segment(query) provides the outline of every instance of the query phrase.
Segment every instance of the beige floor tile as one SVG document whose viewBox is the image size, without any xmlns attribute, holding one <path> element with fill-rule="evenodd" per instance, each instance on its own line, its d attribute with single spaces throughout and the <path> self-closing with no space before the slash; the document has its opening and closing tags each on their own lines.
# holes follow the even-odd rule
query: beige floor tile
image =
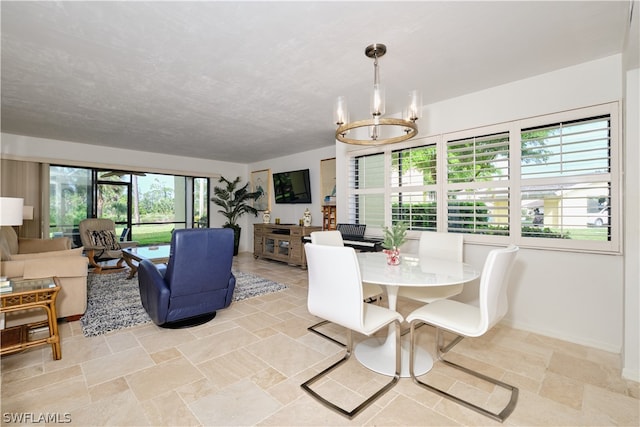
<svg viewBox="0 0 640 427">
<path fill-rule="evenodd" d="M 96 402 L 104 399 L 109 400 L 111 396 L 119 394 L 129 390 L 129 386 L 124 377 L 120 377 L 113 380 L 105 382 L 89 388 L 89 392 L 92 402 Z"/>
<path fill-rule="evenodd" d="M 180 397 L 174 390 L 170 392 L 156 396 L 142 403 L 146 415 L 152 425 L 157 426 L 198 426 L 202 425 Z"/>
<path fill-rule="evenodd" d="M 572 379 L 564 376 L 550 373 L 545 378 L 539 393 L 540 396 L 548 398 L 576 409 L 581 409 L 583 400 L 584 388 L 584 383 Z"/>
<path fill-rule="evenodd" d="M 586 384 L 584 394 L 584 406 L 586 415 L 598 419 L 607 418 L 609 425 L 628 426 L 637 426 L 640 418 L 640 405 L 637 399 L 621 395 L 602 388 Z"/>
<path fill-rule="evenodd" d="M 245 252 L 234 258 L 234 268 L 287 284 L 286 291 L 233 303 L 206 324 L 180 330 L 164 329 L 150 323 L 91 338 L 83 336 L 80 322 L 61 323 L 63 360 L 52 360 L 50 347 L 41 347 L 1 358 L 1 406 L 3 414 L 43 410 L 69 414 L 72 426 L 127 426 L 254 425 L 284 426 L 397 425 L 409 426 L 446 425 L 491 426 L 500 424 L 420 387 L 405 378 L 352 421 L 329 410 L 302 390 L 300 384 L 343 356 L 345 349 L 305 329 L 319 320 L 307 312 L 307 271 L 281 263 L 255 259 Z M 452 351 L 451 358 L 521 388 L 515 412 L 504 422 L 508 426 L 638 426 L 639 383 L 621 378 L 619 355 L 499 325 L 482 337 L 464 340 Z M 349 404 L 388 381 L 388 377 L 369 372 L 352 358 L 350 364 L 316 384 L 322 391 Z M 506 392 L 437 363 L 433 370 L 421 379 L 494 408 L 505 402 Z M 433 352 L 434 328 L 419 328 L 419 345 Z M 330 324 L 325 328 L 346 342 L 345 328 Z M 411 311 L 416 304 L 409 301 L 399 301 L 400 310 Z"/>
<path fill-rule="evenodd" d="M 153 425 L 147 418 L 141 405 L 130 390 L 111 395 L 108 404 L 103 400 L 92 403 L 78 410 L 74 410 L 71 414 L 73 426 L 123 426 L 140 427 Z"/>
<path fill-rule="evenodd" d="M 196 381 L 203 378 L 202 373 L 184 358 L 176 358 L 138 371 L 125 377 L 131 389 L 139 400 L 143 401 L 170 391 L 176 388 Z"/>
<path fill-rule="evenodd" d="M 251 381 L 245 379 L 221 390 L 219 393 L 206 396 L 189 404 L 190 408 L 201 423 L 205 425 L 246 426 L 255 424 L 268 417 L 280 408 L 280 404 Z"/>
<path fill-rule="evenodd" d="M 140 347 L 99 358 L 90 360 L 81 364 L 88 385 L 91 386 L 133 373 L 137 371 L 154 365 L 153 361 L 147 353 Z"/>
<path fill-rule="evenodd" d="M 401 395 L 391 402 L 370 420 L 372 425 L 399 426 L 454 426 L 459 424 L 437 412 L 432 409 L 428 408 L 413 400 Z"/>
<path fill-rule="evenodd" d="M 3 399 L 8 396 L 15 396 L 26 393 L 34 392 L 49 386 L 53 384 L 68 380 L 75 377 L 79 377 L 82 378 L 83 372 L 79 365 L 74 365 L 74 366 L 50 372 L 46 372 L 41 375 L 29 377 L 6 383 L 3 380 L 2 387 L 2 395 Z"/>
<path fill-rule="evenodd" d="M 250 344 L 256 341 L 257 337 L 241 327 L 233 328 L 210 337 L 195 341 L 191 341 L 177 346 L 178 350 L 190 361 L 194 364 L 199 364 L 242 347 Z"/>
<path fill-rule="evenodd" d="M 288 376 L 294 375 L 324 359 L 324 355 L 304 345 L 299 343 L 291 338 L 281 334 L 276 334 L 261 341 L 247 346 L 247 350 L 267 363 L 282 373 Z"/>
</svg>

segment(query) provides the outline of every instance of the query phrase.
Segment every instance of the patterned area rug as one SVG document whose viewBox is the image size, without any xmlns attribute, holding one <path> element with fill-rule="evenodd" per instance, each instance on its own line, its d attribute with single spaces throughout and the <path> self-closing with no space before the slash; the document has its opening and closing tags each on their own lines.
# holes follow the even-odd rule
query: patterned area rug
<svg viewBox="0 0 640 427">
<path fill-rule="evenodd" d="M 127 279 L 128 271 L 108 274 L 88 274 L 88 301 L 87 310 L 80 320 L 81 322 L 84 336 L 95 336 L 116 330 L 150 322 L 152 322 L 142 305 L 140 299 L 137 277 L 131 280 Z M 286 289 L 285 285 L 252 274 L 233 271 L 236 278 L 236 285 L 232 301 L 238 301 Z"/>
</svg>

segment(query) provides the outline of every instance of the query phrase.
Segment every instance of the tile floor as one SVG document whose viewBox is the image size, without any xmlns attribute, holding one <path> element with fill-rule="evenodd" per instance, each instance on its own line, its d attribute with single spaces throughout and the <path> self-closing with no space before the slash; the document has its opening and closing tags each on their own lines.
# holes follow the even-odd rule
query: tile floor
<svg viewBox="0 0 640 427">
<path fill-rule="evenodd" d="M 184 330 L 167 330 L 148 324 L 92 338 L 84 338 L 79 322 L 61 323 L 63 360 L 53 362 L 49 346 L 2 358 L 2 425 L 17 424 L 15 416 L 26 416 L 37 422 L 45 415 L 75 426 L 107 425 L 116 426 L 231 426 L 260 425 L 264 426 L 401 425 L 407 426 L 492 425 L 499 423 L 443 399 L 403 379 L 389 392 L 351 421 L 325 408 L 307 395 L 298 385 L 341 356 L 342 349 L 305 329 L 317 320 L 306 311 L 306 271 L 275 262 L 254 259 L 246 252 L 236 258 L 236 268 L 288 284 L 288 290 L 235 303 L 207 324 Z M 518 426 L 548 425 L 557 426 L 612 425 L 639 426 L 639 384 L 620 378 L 620 356 L 499 325 L 482 338 L 462 341 L 451 355 L 521 388 L 517 408 L 504 424 Z M 354 396 L 367 392 L 388 379 L 364 369 L 353 359 L 316 387 L 348 404 L 354 402 Z M 496 408 L 503 403 L 506 393 L 468 379 L 437 363 L 433 370 L 422 378 L 477 402 Z M 420 344 L 432 349 L 433 329 L 422 327 Z M 340 337 L 341 329 L 333 327 L 335 333 Z M 402 313 L 412 308 L 404 305 Z"/>
</svg>

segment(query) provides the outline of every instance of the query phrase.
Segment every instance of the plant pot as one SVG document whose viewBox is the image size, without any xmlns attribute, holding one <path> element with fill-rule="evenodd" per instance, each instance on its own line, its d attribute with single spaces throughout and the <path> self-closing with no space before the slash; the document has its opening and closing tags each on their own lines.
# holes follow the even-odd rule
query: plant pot
<svg viewBox="0 0 640 427">
<path fill-rule="evenodd" d="M 229 228 L 233 229 L 234 233 L 234 246 L 233 255 L 236 256 L 238 255 L 240 237 L 241 233 L 241 227 L 240 227 L 236 225 L 230 225 L 228 224 L 223 226 L 225 228 Z"/>
<path fill-rule="evenodd" d="M 386 249 L 382 251 L 386 254 L 387 265 L 399 265 L 400 263 L 400 253 L 398 249 L 394 247 L 393 249 Z"/>
</svg>

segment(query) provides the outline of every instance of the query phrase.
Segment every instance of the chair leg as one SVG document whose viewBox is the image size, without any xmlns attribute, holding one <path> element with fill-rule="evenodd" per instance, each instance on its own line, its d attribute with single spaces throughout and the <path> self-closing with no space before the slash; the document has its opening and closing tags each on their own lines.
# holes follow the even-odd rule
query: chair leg
<svg viewBox="0 0 640 427">
<path fill-rule="evenodd" d="M 346 347 L 346 344 L 331 337 L 316 329 L 317 328 L 329 323 L 329 321 L 325 320 L 317 323 L 307 328 L 307 330 L 316 334 L 324 338 L 329 340 L 342 347 Z M 378 298 L 373 297 L 364 302 L 369 303 L 373 303 L 378 301 Z"/>
<path fill-rule="evenodd" d="M 411 341 L 409 366 L 411 378 L 416 384 L 441 396 L 470 409 L 502 423 L 513 411 L 516 407 L 519 391 L 517 387 L 507 384 L 503 382 L 444 359 L 443 356 L 452 348 L 464 338 L 462 336 L 458 336 L 450 343 L 445 347 L 443 344 L 443 336 L 440 328 L 436 328 L 436 349 L 437 359 L 447 365 L 471 375 L 505 389 L 511 392 L 510 400 L 504 408 L 498 413 L 492 412 L 435 387 L 421 381 L 416 377 L 414 372 L 415 352 L 415 342 L 416 338 L 415 327 L 415 323 L 419 323 L 419 321 L 415 321 L 411 323 L 410 332 L 410 341 Z"/>
<path fill-rule="evenodd" d="M 344 357 L 302 384 L 300 386 L 314 398 L 330 409 L 350 419 L 352 419 L 395 385 L 398 381 L 400 377 L 401 367 L 401 352 L 400 329 L 400 322 L 395 322 L 396 332 L 396 361 L 395 374 L 391 381 L 386 384 L 351 411 L 345 409 L 330 401 L 311 389 L 311 384 L 324 377 L 330 372 L 348 360 L 352 354 L 353 344 L 352 330 L 348 330 L 347 343 L 347 349 Z"/>
<path fill-rule="evenodd" d="M 346 347 L 346 344 L 343 343 L 315 329 L 316 328 L 324 325 L 330 323 L 329 321 L 325 320 L 322 321 L 317 323 L 307 328 L 307 330 L 333 342 L 342 347 Z"/>
<path fill-rule="evenodd" d="M 101 265 L 96 259 L 95 250 L 91 249 L 92 250 L 87 250 L 86 254 L 89 262 L 89 265 L 93 268 L 92 272 L 97 274 L 118 272 L 124 269 L 126 267 L 123 265 L 124 259 L 122 258 L 118 259 L 116 265 Z"/>
</svg>

